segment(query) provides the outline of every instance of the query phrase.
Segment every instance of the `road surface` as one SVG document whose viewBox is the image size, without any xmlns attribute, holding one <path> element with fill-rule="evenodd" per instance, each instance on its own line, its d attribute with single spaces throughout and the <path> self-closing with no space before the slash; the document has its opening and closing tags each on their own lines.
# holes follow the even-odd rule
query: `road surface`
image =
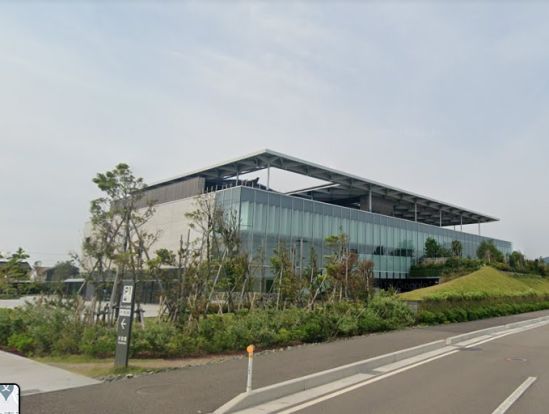
<svg viewBox="0 0 549 414">
<path fill-rule="evenodd" d="M 492 413 L 525 382 L 527 387 L 521 396 L 509 406 L 507 413 L 545 414 L 549 412 L 549 333 L 549 325 L 504 337 L 450 355 L 344 393 L 336 393 L 334 397 L 317 403 L 313 400 L 307 403 L 308 407 L 300 410 L 288 410 L 287 414 L 293 412 L 297 414 L 336 413 L 340 414 L 366 412 L 381 414 L 404 413 L 413 414 L 436 413 L 440 414 L 461 413 Z"/>
<path fill-rule="evenodd" d="M 23 412 L 30 413 L 105 413 L 190 413 L 194 414 L 211 412 L 245 390 L 247 361 L 243 358 L 229 358 L 224 362 L 202 366 L 192 367 L 110 383 L 106 383 L 74 389 L 27 396 L 22 396 Z M 269 352 L 256 356 L 254 363 L 254 388 L 268 385 L 394 351 L 422 344 L 462 333 L 497 325 L 549 315 L 549 310 L 464 323 L 417 328 L 360 337 L 328 343 L 298 347 L 282 352 Z M 422 380 L 413 385 L 421 388 L 426 399 L 434 394 Z M 403 390 L 386 387 L 390 395 L 398 395 Z M 440 398 L 453 393 L 452 387 L 447 386 Z M 376 387 L 384 388 L 384 384 L 380 382 Z M 520 366 L 518 362 L 510 365 Z M 428 385 L 432 379 L 426 379 Z"/>
</svg>

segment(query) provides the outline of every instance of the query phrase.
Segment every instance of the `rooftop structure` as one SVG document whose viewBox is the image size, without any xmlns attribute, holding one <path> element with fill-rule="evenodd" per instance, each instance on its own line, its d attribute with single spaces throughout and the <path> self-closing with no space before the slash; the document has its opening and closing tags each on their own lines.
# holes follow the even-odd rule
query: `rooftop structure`
<svg viewBox="0 0 549 414">
<path fill-rule="evenodd" d="M 279 245 L 284 244 L 294 252 L 296 269 L 302 272 L 314 254 L 318 259 L 318 265 L 321 270 L 332 248 L 326 241 L 329 236 L 343 233 L 348 236 L 349 248 L 363 258 L 374 262 L 374 273 L 377 280 L 403 280 L 408 278 L 411 266 L 421 260 L 425 254 L 424 248 L 427 240 L 432 238 L 449 251 L 454 241 L 460 241 L 463 257 L 476 257 L 477 249 L 483 241 L 491 240 L 505 255 L 512 252 L 511 242 L 480 236 L 480 223 L 494 222 L 496 218 L 424 196 L 269 150 L 263 150 L 252 154 L 150 185 L 146 189 L 143 205 L 153 202 L 156 206 L 154 215 L 147 224 L 150 231 L 160 234 L 154 246 L 175 251 L 179 248 L 181 237 L 188 237 L 193 229 L 187 214 L 196 210 L 196 196 L 206 193 L 226 211 L 232 210 L 238 218 L 241 246 L 255 261 L 263 261 L 255 276 L 257 290 L 268 291 L 275 277 L 270 259 Z M 281 170 L 313 178 L 317 186 L 289 191 L 275 191 L 271 182 L 272 169 Z M 464 233 L 461 225 L 479 223 L 479 234 Z M 253 173 L 261 170 L 267 170 L 257 177 Z M 292 177 L 291 183 L 299 181 Z"/>
<path fill-rule="evenodd" d="M 253 187 L 273 191 L 270 184 L 270 174 L 268 174 L 266 183 L 261 184 L 256 180 L 241 180 L 242 175 L 261 170 L 275 168 L 321 180 L 326 183 L 318 186 L 286 192 L 288 196 L 299 197 L 391 216 L 441 227 L 492 222 L 499 220 L 497 218 L 427 197 L 374 181 L 266 149 L 251 154 L 159 182 L 151 185 L 147 188 L 148 198 L 160 202 L 171 201 L 209 191 L 240 185 Z"/>
</svg>

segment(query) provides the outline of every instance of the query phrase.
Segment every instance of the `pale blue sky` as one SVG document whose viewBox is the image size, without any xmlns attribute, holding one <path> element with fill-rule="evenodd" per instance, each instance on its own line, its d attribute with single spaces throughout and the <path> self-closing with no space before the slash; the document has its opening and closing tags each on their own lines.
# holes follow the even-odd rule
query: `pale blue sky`
<svg viewBox="0 0 549 414">
<path fill-rule="evenodd" d="M 0 251 L 14 251 L 19 245 L 32 252 L 32 258 L 50 265 L 78 247 L 90 199 L 97 195 L 90 178 L 121 161 L 128 162 L 149 183 L 262 148 L 269 148 L 502 218 L 501 222 L 482 226 L 483 234 L 511 241 L 530 256 L 549 255 L 549 195 L 547 190 L 549 133 L 549 2 L 473 2 L 275 2 L 115 2 L 50 2 L 0 2 L 0 173 L 3 195 L 0 205 Z"/>
</svg>

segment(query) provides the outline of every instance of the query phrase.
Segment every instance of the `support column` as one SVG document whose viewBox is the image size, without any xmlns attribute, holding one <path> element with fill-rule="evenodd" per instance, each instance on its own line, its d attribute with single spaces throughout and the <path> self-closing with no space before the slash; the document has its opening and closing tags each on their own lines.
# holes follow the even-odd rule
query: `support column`
<svg viewBox="0 0 549 414">
<path fill-rule="evenodd" d="M 463 217 L 461 213 L 460 216 L 460 231 L 463 232 Z"/>
<path fill-rule="evenodd" d="M 416 223 L 417 221 L 417 202 L 414 202 L 414 219 Z"/>
<path fill-rule="evenodd" d="M 439 227 L 442 227 L 442 210 L 439 210 Z"/>
<path fill-rule="evenodd" d="M 372 194 L 371 187 L 368 192 L 368 211 L 371 212 L 372 212 Z"/>
<path fill-rule="evenodd" d="M 479 220 L 478 225 L 478 234 L 480 237 L 481 233 L 481 224 Z"/>
<path fill-rule="evenodd" d="M 267 166 L 267 190 L 271 191 L 270 190 L 270 163 L 268 163 Z"/>
</svg>

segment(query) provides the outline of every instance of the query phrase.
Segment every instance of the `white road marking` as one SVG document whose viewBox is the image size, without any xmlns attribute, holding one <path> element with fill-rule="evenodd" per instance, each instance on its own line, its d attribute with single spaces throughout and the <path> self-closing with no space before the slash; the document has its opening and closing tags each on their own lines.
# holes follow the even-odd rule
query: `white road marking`
<svg viewBox="0 0 549 414">
<path fill-rule="evenodd" d="M 455 350 L 455 346 L 446 346 L 446 347 L 431 351 L 412 357 L 411 357 L 373 369 L 372 371 L 378 373 L 385 373 L 399 369 L 416 363 L 425 360 L 429 359 L 436 356 L 448 353 L 450 351 Z"/>
<path fill-rule="evenodd" d="M 238 414 L 274 413 L 284 409 L 327 394 L 340 389 L 346 388 L 355 384 L 364 382 L 364 381 L 374 377 L 376 375 L 360 373 L 344 379 L 303 391 L 262 404 L 251 408 L 238 411 Z"/>
<path fill-rule="evenodd" d="M 333 398 L 356 389 L 378 381 L 424 364 L 449 355 L 459 352 L 459 349 L 444 353 L 417 363 L 412 364 L 396 370 L 380 375 L 368 380 L 323 396 L 299 405 L 290 408 L 284 411 L 281 411 L 277 414 L 290 414 L 308 407 Z M 469 340 L 461 344 L 456 344 L 453 346 L 458 346 L 467 344 L 464 348 L 470 348 L 488 342 L 492 341 L 511 334 L 525 331 L 542 325 L 541 323 L 529 326 L 516 328 L 506 332 L 496 334 L 488 338 L 486 336 L 478 337 L 476 342 Z M 379 368 L 373 371 L 379 371 Z M 547 324 L 546 321 L 543 325 Z"/>
<path fill-rule="evenodd" d="M 316 404 L 354 390 L 367 385 L 373 383 L 416 367 L 435 360 L 458 352 L 460 350 L 455 350 L 428 359 L 388 373 L 377 376 L 373 378 L 344 389 L 329 394 L 288 409 L 280 412 L 277 414 L 290 414 Z"/>
<path fill-rule="evenodd" d="M 277 414 L 290 414 L 295 412 L 370 384 L 392 376 L 424 364 L 456 353 L 465 348 L 470 348 L 510 335 L 526 331 L 549 324 L 546 320 L 534 324 L 506 330 L 488 335 L 484 335 L 471 339 L 450 345 L 443 348 L 405 359 L 373 370 L 372 373 L 382 373 L 372 378 L 366 379 L 351 385 L 345 386 L 344 379 L 320 386 L 249 408 L 249 409 L 237 412 L 242 413 L 263 412 L 268 413 L 277 412 Z M 513 402 L 517 399 L 536 378 L 531 377 L 533 379 L 518 395 Z M 491 414 L 502 414 L 506 411 L 496 411 Z M 330 388 L 335 391 L 325 394 Z M 294 405 L 300 400 L 304 402 L 298 405 Z M 281 411 L 284 406 L 289 407 L 287 410 Z M 353 376 L 356 382 L 358 376 Z M 388 368 L 392 370 L 387 372 Z M 525 383 L 531 379 L 529 378 Z"/>
<path fill-rule="evenodd" d="M 521 397 L 521 396 L 530 386 L 538 378 L 534 377 L 529 377 L 505 400 L 494 410 L 492 414 L 503 414 L 511 407 L 513 403 Z"/>
</svg>

